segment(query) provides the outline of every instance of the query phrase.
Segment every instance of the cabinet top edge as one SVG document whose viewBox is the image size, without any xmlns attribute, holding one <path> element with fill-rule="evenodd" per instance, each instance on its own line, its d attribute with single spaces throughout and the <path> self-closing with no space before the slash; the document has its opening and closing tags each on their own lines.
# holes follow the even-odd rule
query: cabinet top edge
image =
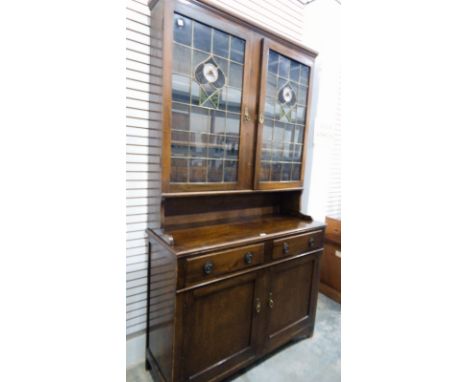
<svg viewBox="0 0 468 382">
<path fill-rule="evenodd" d="M 165 192 L 161 193 L 161 198 L 178 198 L 194 196 L 206 196 L 225 195 L 248 194 L 267 193 L 282 192 L 303 191 L 303 187 L 298 187 L 296 188 L 275 189 L 261 190 L 232 190 L 210 191 L 200 191 L 178 192 Z"/>
<path fill-rule="evenodd" d="M 313 57 L 314 59 L 318 56 L 319 52 L 309 47 L 298 41 L 285 36 L 272 29 L 266 27 L 256 22 L 236 14 L 231 13 L 225 9 L 207 0 L 183 0 L 184 3 L 191 3 L 200 6 L 204 8 L 213 10 L 231 18 L 236 21 L 253 28 L 258 32 L 264 35 L 264 37 L 270 38 L 291 44 Z M 157 3 L 165 0 L 148 0 L 148 8 L 152 11 Z"/>
<path fill-rule="evenodd" d="M 250 220 L 213 225 L 211 227 L 216 226 L 220 228 L 218 235 L 214 235 L 210 227 L 199 227 L 170 230 L 158 229 L 147 229 L 148 234 L 156 238 L 161 242 L 174 254 L 178 257 L 185 257 L 219 250 L 232 248 L 240 246 L 279 238 L 296 234 L 325 229 L 326 224 L 318 221 L 306 221 L 298 217 L 276 216 L 278 217 L 264 218 L 257 220 Z M 235 234 L 222 235 L 221 232 L 227 232 L 236 230 Z M 283 226 L 281 227 L 273 228 L 278 224 Z M 289 221 L 285 225 L 280 222 L 284 222 Z"/>
</svg>

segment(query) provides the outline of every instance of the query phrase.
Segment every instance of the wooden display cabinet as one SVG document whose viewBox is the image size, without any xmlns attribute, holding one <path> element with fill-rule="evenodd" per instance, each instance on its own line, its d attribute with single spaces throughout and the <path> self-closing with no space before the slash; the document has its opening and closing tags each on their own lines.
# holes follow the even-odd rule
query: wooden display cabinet
<svg viewBox="0 0 468 382">
<path fill-rule="evenodd" d="M 310 115 L 313 64 L 317 53 L 200 1 L 190 0 L 152 1 L 152 74 L 162 76 L 162 90 L 161 229 L 148 230 L 148 300 L 146 361 L 154 381 L 220 381 L 293 339 L 312 335 L 314 324 L 319 282 L 319 261 L 322 253 L 325 226 L 300 212 L 300 202 L 305 170 L 306 145 Z"/>
</svg>

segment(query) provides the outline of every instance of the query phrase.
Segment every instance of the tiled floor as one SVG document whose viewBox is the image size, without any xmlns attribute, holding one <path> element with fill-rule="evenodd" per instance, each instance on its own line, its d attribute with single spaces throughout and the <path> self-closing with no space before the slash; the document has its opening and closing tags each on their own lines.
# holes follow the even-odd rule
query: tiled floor
<svg viewBox="0 0 468 382">
<path fill-rule="evenodd" d="M 341 315 L 341 306 L 320 293 L 318 304 L 315 331 L 312 338 L 296 342 L 284 348 L 257 364 L 231 379 L 231 382 L 282 382 L 286 381 L 303 382 L 339 382 L 341 378 L 341 327 L 340 323 Z M 127 371 L 127 382 L 151 382 L 151 378 L 145 370 L 143 364 Z"/>
</svg>

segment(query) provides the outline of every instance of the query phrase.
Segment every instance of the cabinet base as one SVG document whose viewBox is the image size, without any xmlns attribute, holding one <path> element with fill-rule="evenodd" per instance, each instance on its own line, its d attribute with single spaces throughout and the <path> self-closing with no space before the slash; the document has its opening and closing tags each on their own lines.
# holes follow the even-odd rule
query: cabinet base
<svg viewBox="0 0 468 382">
<path fill-rule="evenodd" d="M 306 327 L 287 342 L 276 349 L 255 359 L 251 359 L 250 361 L 242 363 L 234 367 L 230 370 L 212 379 L 216 381 L 227 378 L 230 380 L 235 378 L 235 377 L 245 373 L 249 370 L 265 361 L 265 360 L 282 351 L 289 346 L 293 345 L 295 343 L 312 337 L 314 332 L 313 327 Z M 151 354 L 147 351 L 145 365 L 146 370 L 148 370 L 151 375 L 153 382 L 169 382 L 162 375 L 159 370 L 156 360 L 154 360 Z"/>
</svg>

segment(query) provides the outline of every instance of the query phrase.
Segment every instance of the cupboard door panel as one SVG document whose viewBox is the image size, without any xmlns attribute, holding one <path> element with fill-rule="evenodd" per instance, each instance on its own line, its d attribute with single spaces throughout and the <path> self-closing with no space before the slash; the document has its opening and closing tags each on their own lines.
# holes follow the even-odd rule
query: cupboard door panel
<svg viewBox="0 0 468 382">
<path fill-rule="evenodd" d="M 182 4 L 177 4 L 172 15 L 172 64 L 169 68 L 171 79 L 170 123 L 165 124 L 166 133 L 170 136 L 163 160 L 167 162 L 165 167 L 169 170 L 163 181 L 163 192 L 170 192 L 227 190 L 249 188 L 252 170 L 247 164 L 251 162 L 252 152 L 251 143 L 247 142 L 249 122 L 243 118 L 242 110 L 246 109 L 246 92 L 251 62 L 248 58 L 251 50 L 250 32 L 228 22 L 211 18 L 207 13 L 199 13 L 192 8 L 188 9 Z"/>
<path fill-rule="evenodd" d="M 185 298 L 184 318 L 185 322 L 184 327 L 183 362 L 181 363 L 185 369 L 184 380 L 203 381 L 244 364 L 254 358 L 258 350 L 258 336 L 260 332 L 259 321 L 263 314 L 263 305 L 257 312 L 257 304 L 262 301 L 265 285 L 265 279 L 262 272 L 255 272 L 223 281 L 188 292 Z"/>
<path fill-rule="evenodd" d="M 266 347 L 266 351 L 268 352 L 285 343 L 298 334 L 308 328 L 310 333 L 314 321 L 318 289 L 319 273 L 319 257 L 313 254 L 272 267 L 270 271 L 270 276 L 267 300 L 268 304 L 268 317 Z"/>
<path fill-rule="evenodd" d="M 259 99 L 259 112 L 255 185 L 256 189 L 273 189 L 301 187 L 303 183 L 303 168 L 305 164 L 305 148 L 307 127 L 309 123 L 309 114 L 308 107 L 311 95 L 311 77 L 313 60 L 275 42 L 268 40 L 263 40 L 263 61 Z"/>
</svg>

